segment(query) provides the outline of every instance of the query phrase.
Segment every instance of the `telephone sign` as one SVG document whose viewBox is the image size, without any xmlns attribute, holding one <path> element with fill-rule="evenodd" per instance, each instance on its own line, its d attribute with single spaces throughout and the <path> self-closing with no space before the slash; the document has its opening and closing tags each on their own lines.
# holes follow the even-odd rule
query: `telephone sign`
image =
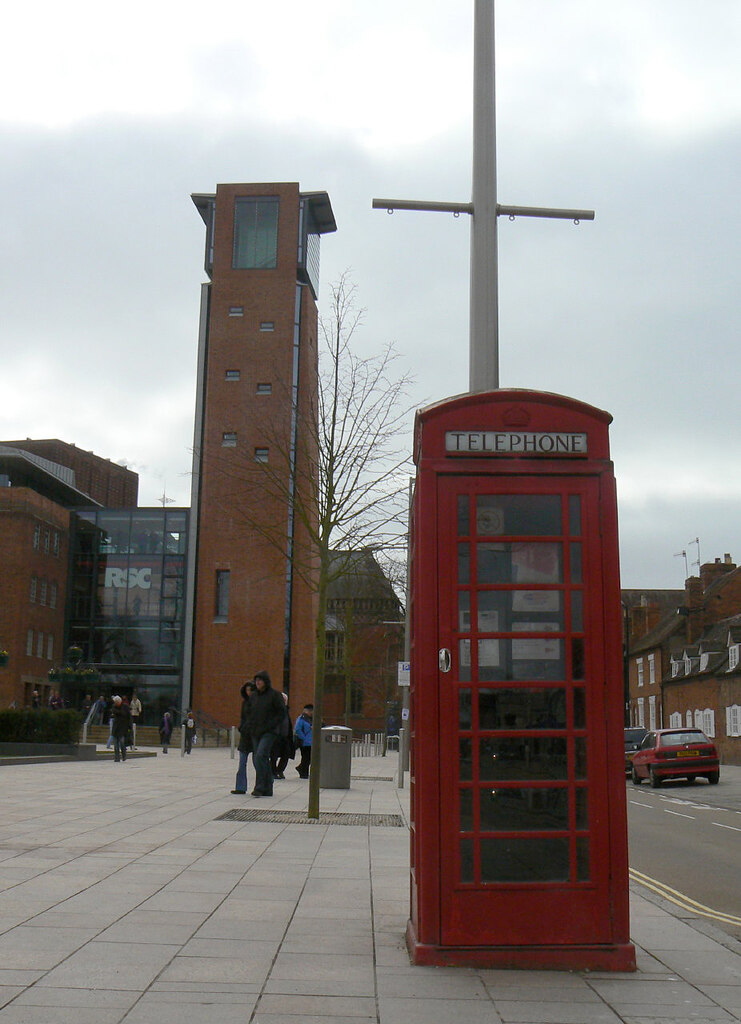
<svg viewBox="0 0 741 1024">
<path fill-rule="evenodd" d="M 622 731 L 622 647 L 615 488 L 608 446 L 609 414 L 565 397 L 534 392 L 502 390 L 452 399 L 418 412 L 415 433 L 416 480 L 412 532 L 411 764 L 412 794 L 412 906 L 407 941 L 416 963 L 631 970 L 636 964 L 628 933 L 627 849 Z"/>
</svg>

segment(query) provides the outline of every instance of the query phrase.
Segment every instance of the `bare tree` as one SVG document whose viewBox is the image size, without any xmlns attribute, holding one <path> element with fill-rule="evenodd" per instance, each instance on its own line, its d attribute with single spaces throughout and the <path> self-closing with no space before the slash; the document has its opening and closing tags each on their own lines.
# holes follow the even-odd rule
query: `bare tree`
<svg viewBox="0 0 741 1024">
<path fill-rule="evenodd" d="M 290 406 L 296 429 L 286 432 L 285 423 L 264 425 L 272 456 L 269 463 L 246 462 L 240 465 L 240 474 L 255 474 L 255 487 L 240 487 L 235 509 L 258 533 L 290 559 L 294 570 L 316 593 L 314 713 L 315 730 L 321 728 L 325 666 L 325 628 L 328 584 L 346 572 L 353 552 L 365 547 L 379 552 L 398 547 L 406 529 L 408 479 L 411 462 L 409 445 L 412 408 L 408 398 L 412 377 L 398 369 L 398 356 L 391 344 L 375 355 L 361 357 L 351 345 L 363 321 L 363 310 L 357 306 L 355 286 L 346 272 L 331 288 L 328 313 L 320 319 L 321 346 L 317 387 L 300 406 L 296 395 L 291 396 Z M 318 818 L 321 743 L 313 744 L 308 816 Z M 260 494 L 271 496 L 287 506 L 295 528 L 288 531 L 264 512 Z"/>
</svg>

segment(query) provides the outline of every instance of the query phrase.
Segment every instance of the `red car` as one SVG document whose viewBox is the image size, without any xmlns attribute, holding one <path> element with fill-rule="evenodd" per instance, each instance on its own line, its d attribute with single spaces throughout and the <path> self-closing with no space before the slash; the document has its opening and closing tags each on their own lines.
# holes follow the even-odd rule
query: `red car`
<svg viewBox="0 0 741 1024">
<path fill-rule="evenodd" d="M 649 731 L 633 757 L 630 776 L 634 785 L 640 785 L 644 778 L 648 778 L 652 787 L 659 787 L 665 779 L 686 778 L 690 783 L 700 776 L 705 776 L 710 784 L 717 784 L 720 776 L 718 755 L 716 747 L 701 730 L 692 728 L 679 728 Z"/>
</svg>

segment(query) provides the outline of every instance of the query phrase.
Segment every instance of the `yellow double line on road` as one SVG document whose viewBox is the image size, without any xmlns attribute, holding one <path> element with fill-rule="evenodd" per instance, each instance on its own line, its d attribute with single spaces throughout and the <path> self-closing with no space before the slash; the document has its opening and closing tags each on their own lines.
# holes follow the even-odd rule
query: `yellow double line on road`
<svg viewBox="0 0 741 1024">
<path fill-rule="evenodd" d="M 672 888 L 630 867 L 629 874 L 631 879 L 637 883 L 644 886 L 679 907 L 692 913 L 724 923 L 741 927 L 741 917 L 724 913 L 708 907 L 694 900 Z"/>
</svg>

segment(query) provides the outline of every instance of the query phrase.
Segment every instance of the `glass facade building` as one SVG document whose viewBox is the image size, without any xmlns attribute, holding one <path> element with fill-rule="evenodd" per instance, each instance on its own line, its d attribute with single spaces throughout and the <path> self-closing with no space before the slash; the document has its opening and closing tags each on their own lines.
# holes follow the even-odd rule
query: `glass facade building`
<svg viewBox="0 0 741 1024">
<path fill-rule="evenodd" d="M 99 693 L 129 695 L 136 689 L 143 705 L 143 723 L 157 725 L 165 708 L 181 706 L 188 509 L 137 509 L 117 510 L 80 510 L 72 513 L 67 642 L 82 649 L 84 662 L 95 666 L 101 675 Z M 80 706 L 85 696 L 82 683 L 80 691 L 63 695 L 71 706 Z"/>
</svg>

